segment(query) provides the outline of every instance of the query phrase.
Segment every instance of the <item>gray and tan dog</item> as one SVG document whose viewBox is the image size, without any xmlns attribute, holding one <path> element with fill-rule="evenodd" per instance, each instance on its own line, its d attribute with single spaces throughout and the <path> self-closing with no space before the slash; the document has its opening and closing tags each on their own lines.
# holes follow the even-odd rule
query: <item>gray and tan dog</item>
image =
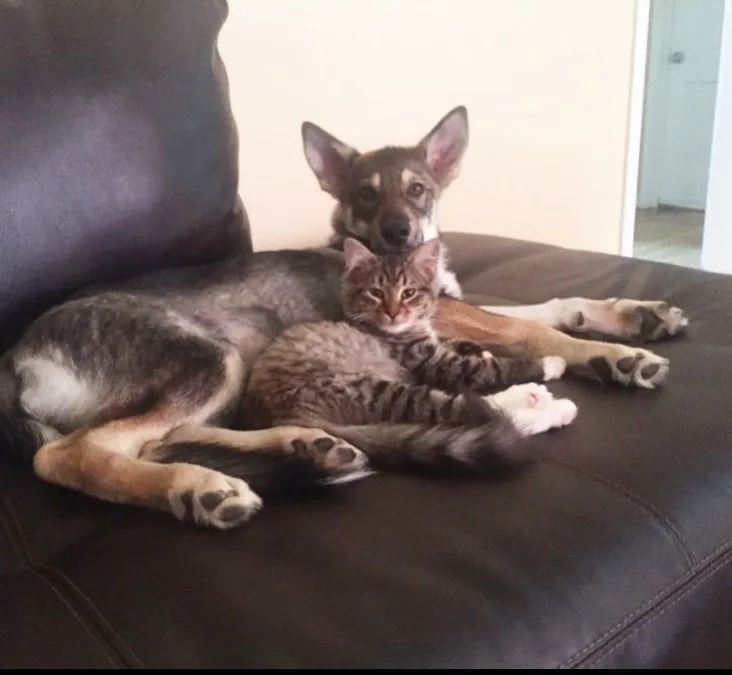
<svg viewBox="0 0 732 675">
<path fill-rule="evenodd" d="M 249 369 L 256 356 L 283 328 L 300 322 L 341 319 L 340 276 L 344 262 L 337 246 L 345 235 L 354 236 L 376 252 L 406 251 L 439 234 L 435 212 L 441 193 L 456 175 L 469 138 L 466 109 L 457 107 L 414 147 L 384 149 L 362 154 L 310 123 L 302 125 L 305 156 L 322 187 L 336 198 L 332 246 L 323 249 L 270 251 L 238 256 L 203 270 L 164 273 L 165 281 L 90 292 L 63 303 L 39 317 L 0 362 L 0 445 L 30 462 L 40 478 L 100 499 L 164 511 L 182 520 L 223 529 L 243 524 L 261 507 L 263 496 L 308 482 L 318 484 L 352 474 L 353 453 L 338 452 L 343 442 L 318 429 L 285 427 L 237 432 L 235 447 L 223 449 L 217 441 L 217 428 L 237 426 L 237 408 Z M 443 296 L 438 303 L 437 326 L 441 337 L 466 339 L 523 352 L 535 357 L 558 356 L 571 365 L 630 386 L 654 387 L 667 376 L 668 362 L 648 351 L 624 345 L 572 338 L 555 328 L 598 331 L 612 335 L 655 339 L 678 332 L 686 324 L 681 312 L 664 304 L 622 300 L 554 299 L 543 305 L 518 308 L 476 308 L 460 300 L 460 288 L 445 258 L 440 261 Z M 176 442 L 192 442 L 184 456 L 168 453 L 171 431 L 183 428 L 189 436 L 172 434 Z"/>
<path fill-rule="evenodd" d="M 468 144 L 468 120 L 466 108 L 460 106 L 449 112 L 420 143 L 412 147 L 389 147 L 362 154 L 312 123 L 304 123 L 303 134 L 306 157 L 322 188 L 336 200 L 332 223 L 334 232 L 329 243 L 339 249 L 345 237 L 354 237 L 376 252 L 393 252 L 413 248 L 422 242 L 440 236 L 437 213 L 440 195 L 458 175 L 461 161 Z M 463 293 L 446 259 L 442 261 L 444 301 L 438 313 L 437 322 L 445 336 L 466 338 L 534 356 L 559 355 L 577 371 L 593 378 L 652 389 L 666 378 L 668 361 L 648 351 L 614 343 L 577 339 L 566 334 L 604 335 L 625 340 L 630 338 L 652 341 L 675 335 L 686 327 L 687 321 L 681 310 L 659 301 L 642 301 L 614 298 L 599 300 L 580 298 L 552 299 L 543 304 L 513 307 L 474 307 L 460 301 Z"/>
</svg>

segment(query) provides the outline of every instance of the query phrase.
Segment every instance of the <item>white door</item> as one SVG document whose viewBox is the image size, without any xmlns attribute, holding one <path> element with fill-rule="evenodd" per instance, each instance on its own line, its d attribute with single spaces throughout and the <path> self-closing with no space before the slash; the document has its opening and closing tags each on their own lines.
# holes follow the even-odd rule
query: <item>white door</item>
<svg viewBox="0 0 732 675">
<path fill-rule="evenodd" d="M 710 165 L 710 176 L 704 227 L 701 264 L 703 269 L 732 275 L 732 197 L 731 181 L 732 171 L 732 2 L 728 2 L 724 20 L 724 27 L 720 68 L 720 77 L 716 105 L 713 146 Z"/>
<path fill-rule="evenodd" d="M 654 138 L 654 143 L 644 143 L 644 156 L 642 161 L 639 206 L 661 205 L 699 209 L 705 209 L 719 66 L 724 0 L 653 0 L 652 44 L 649 56 L 647 114 L 644 121 L 644 136 L 648 131 Z"/>
</svg>

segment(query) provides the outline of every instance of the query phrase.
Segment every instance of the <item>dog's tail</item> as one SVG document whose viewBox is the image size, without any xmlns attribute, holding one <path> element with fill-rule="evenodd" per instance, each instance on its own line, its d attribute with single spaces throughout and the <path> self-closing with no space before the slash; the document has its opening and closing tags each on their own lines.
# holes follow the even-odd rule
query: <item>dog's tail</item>
<svg viewBox="0 0 732 675">
<path fill-rule="evenodd" d="M 374 472 L 365 469 L 336 475 L 306 456 L 298 453 L 283 453 L 280 447 L 264 448 L 242 452 L 221 444 L 198 441 L 187 441 L 161 445 L 146 458 L 158 463 L 166 464 L 180 462 L 202 466 L 245 481 L 253 491 L 263 498 L 295 498 L 313 496 L 324 493 L 331 486 L 360 479 Z"/>
<path fill-rule="evenodd" d="M 317 426 L 357 447 L 367 455 L 370 465 L 376 470 L 405 471 L 443 475 L 494 475 L 523 467 L 538 458 L 533 439 L 521 433 L 505 412 L 493 409 L 487 411 L 485 402 L 466 395 L 464 404 L 474 408 L 476 421 L 462 424 L 449 424 L 383 423 L 363 425 L 335 425 L 320 421 Z"/>
<path fill-rule="evenodd" d="M 46 442 L 56 436 L 54 431 L 29 417 L 21 408 L 18 396 L 19 382 L 9 355 L 5 354 L 0 359 L 0 453 L 24 464 L 32 464 L 33 458 L 38 449 Z"/>
</svg>

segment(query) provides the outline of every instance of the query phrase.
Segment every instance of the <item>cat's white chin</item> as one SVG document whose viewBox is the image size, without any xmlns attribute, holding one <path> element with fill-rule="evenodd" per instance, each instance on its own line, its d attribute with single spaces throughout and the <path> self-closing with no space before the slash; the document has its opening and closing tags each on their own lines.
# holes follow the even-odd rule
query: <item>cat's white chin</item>
<svg viewBox="0 0 732 675">
<path fill-rule="evenodd" d="M 391 334 L 400 334 L 405 332 L 414 326 L 408 322 L 403 322 L 401 323 L 393 323 L 385 325 L 382 324 L 381 328 L 385 331 Z"/>
</svg>

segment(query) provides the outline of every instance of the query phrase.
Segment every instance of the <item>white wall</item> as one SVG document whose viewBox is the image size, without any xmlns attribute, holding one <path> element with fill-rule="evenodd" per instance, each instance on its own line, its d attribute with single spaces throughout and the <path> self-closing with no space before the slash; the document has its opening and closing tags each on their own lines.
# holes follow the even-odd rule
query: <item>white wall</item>
<svg viewBox="0 0 732 675">
<path fill-rule="evenodd" d="M 702 248 L 701 267 L 705 270 L 732 274 L 732 183 L 732 8 L 727 0 L 725 8 L 720 65 L 720 75 L 717 93 L 712 152 Z"/>
<path fill-rule="evenodd" d="M 300 123 L 307 118 L 363 150 L 387 143 L 415 142 L 453 105 L 467 104 L 471 120 L 471 142 L 460 177 L 442 200 L 442 229 L 491 233 L 605 252 L 618 252 L 620 248 L 636 0 L 287 0 L 230 0 L 230 14 L 221 36 L 220 49 L 228 69 L 241 146 L 241 193 L 252 219 L 254 243 L 257 249 L 318 244 L 326 237 L 331 200 L 320 191 L 301 154 Z"/>
</svg>

